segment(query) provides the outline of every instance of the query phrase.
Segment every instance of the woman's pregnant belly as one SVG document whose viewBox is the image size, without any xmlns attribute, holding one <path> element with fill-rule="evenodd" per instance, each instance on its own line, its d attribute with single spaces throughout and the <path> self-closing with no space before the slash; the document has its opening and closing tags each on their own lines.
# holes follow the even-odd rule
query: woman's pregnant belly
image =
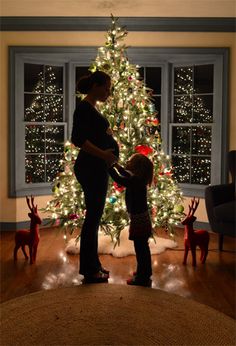
<svg viewBox="0 0 236 346">
<path fill-rule="evenodd" d="M 119 157 L 119 146 L 117 142 L 113 137 L 112 135 L 107 135 L 108 139 L 108 148 L 109 148 L 113 149 L 113 153 L 118 159 Z"/>
</svg>

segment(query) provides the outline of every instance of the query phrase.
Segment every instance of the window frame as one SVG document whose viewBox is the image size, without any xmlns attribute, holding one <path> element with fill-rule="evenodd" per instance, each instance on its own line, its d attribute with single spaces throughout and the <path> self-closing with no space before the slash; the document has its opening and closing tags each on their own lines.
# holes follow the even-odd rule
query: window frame
<svg viewBox="0 0 236 346">
<path fill-rule="evenodd" d="M 226 161 L 229 143 L 227 134 L 228 128 L 228 72 L 229 48 L 191 48 L 147 47 L 133 47 L 126 49 L 130 63 L 148 67 L 162 67 L 162 88 L 161 92 L 162 96 L 161 109 L 161 134 L 163 141 L 163 150 L 169 155 L 171 146 L 170 129 L 172 116 L 173 102 L 173 95 L 171 95 L 171 86 L 173 81 L 172 70 L 173 64 L 178 64 L 183 63 L 188 59 L 195 59 L 199 62 L 204 61 L 217 60 L 218 76 L 218 80 L 222 97 L 214 98 L 214 106 L 218 110 L 216 118 L 215 131 L 220 139 L 220 141 L 212 141 L 217 144 L 217 148 L 212 148 L 219 160 L 216 162 L 212 160 L 212 170 L 214 174 L 210 184 L 218 184 L 227 182 L 228 178 L 227 173 Z M 51 183 L 41 183 L 37 186 L 30 184 L 22 187 L 17 180 L 18 169 L 20 162 L 17 161 L 18 156 L 18 151 L 24 151 L 23 145 L 19 146 L 17 140 L 18 136 L 17 132 L 22 131 L 23 122 L 19 125 L 19 89 L 18 82 L 23 83 L 19 71 L 19 64 L 25 59 L 32 62 L 38 60 L 39 63 L 60 63 L 65 65 L 65 116 L 64 120 L 66 124 L 65 136 L 65 140 L 70 137 L 73 119 L 72 120 L 75 104 L 75 100 L 72 80 L 75 78 L 75 66 L 89 66 L 89 62 L 93 61 L 97 54 L 97 47 L 29 47 L 9 46 L 9 144 L 10 148 L 9 171 L 9 197 L 25 196 L 26 194 L 43 195 L 51 195 Z M 202 197 L 206 186 L 183 184 L 179 184 L 183 192 L 184 196 L 194 196 Z"/>
<path fill-rule="evenodd" d="M 15 122 L 13 132 L 15 136 L 14 145 L 15 151 L 14 155 L 15 157 L 15 173 L 11 170 L 14 176 L 10 184 L 14 183 L 14 191 L 12 184 L 11 187 L 11 196 L 23 196 L 29 194 L 35 194 L 40 195 L 47 194 L 51 183 L 39 183 L 27 184 L 25 181 L 24 169 L 22 167 L 22 162 L 25 162 L 25 151 L 24 144 L 25 132 L 26 126 L 30 124 L 30 122 L 24 120 L 24 64 L 27 63 L 44 64 L 44 65 L 48 64 L 56 66 L 64 66 L 63 79 L 63 89 L 65 90 L 63 93 L 63 121 L 59 122 L 34 122 L 35 125 L 54 126 L 64 126 L 64 143 L 67 137 L 67 126 L 65 110 L 66 97 L 65 76 L 65 63 L 60 61 L 56 62 L 50 57 L 49 59 L 46 57 L 40 59 L 38 55 L 34 58 L 28 56 L 23 59 L 22 55 L 18 54 L 15 58 L 15 116 L 14 118 Z M 11 166 L 13 168 L 14 162 L 11 162 Z"/>
<path fill-rule="evenodd" d="M 214 91 L 217 85 L 219 97 L 214 97 L 214 101 L 213 110 L 214 118 L 212 126 L 214 133 L 212 140 L 211 169 L 212 173 L 211 178 L 211 185 L 219 184 L 223 184 L 228 181 L 227 166 L 227 154 L 229 146 L 227 133 L 229 120 L 228 117 L 228 78 L 229 52 L 229 48 L 155 48 L 145 47 L 142 52 L 140 47 L 136 48 L 131 48 L 128 52 L 129 60 L 134 59 L 131 62 L 138 64 L 142 66 L 146 65 L 151 66 L 150 61 L 159 61 L 154 65 L 158 67 L 162 61 L 163 68 L 167 69 L 165 75 L 162 79 L 164 84 L 162 94 L 166 96 L 166 102 L 165 109 L 161 108 L 161 134 L 163 142 L 163 148 L 166 154 L 171 155 L 171 144 L 172 146 L 170 126 L 172 126 L 173 112 L 173 100 L 174 96 L 173 89 L 173 66 L 182 64 L 184 65 L 192 61 L 205 64 L 214 62 L 214 65 L 217 71 L 213 74 L 218 76 L 214 81 Z M 190 196 L 204 197 L 205 189 L 207 185 L 191 184 L 186 184 L 178 183 L 185 197 Z"/>
<path fill-rule="evenodd" d="M 16 138 L 16 142 L 19 143 L 21 148 L 23 147 L 24 143 L 25 133 L 26 127 L 32 124 L 39 126 L 45 126 L 45 128 L 48 126 L 58 126 L 64 128 L 64 137 L 63 142 L 65 142 L 67 135 L 67 125 L 65 113 L 66 96 L 65 79 L 65 64 L 60 62 L 56 63 L 51 61 L 35 60 L 30 59 L 26 59 L 22 62 L 23 61 L 19 62 L 24 64 L 26 63 L 43 64 L 44 66 L 48 65 L 53 66 L 58 66 L 63 67 L 63 95 L 62 93 L 63 99 L 63 117 L 62 121 L 54 122 L 48 121 L 42 122 L 36 121 L 34 122 L 23 120 L 22 125 L 24 129 L 24 136 L 19 136 L 19 139 Z M 21 111 L 19 113 L 24 117 L 24 97 L 25 93 L 24 88 L 24 82 L 23 84 L 24 79 L 22 74 L 24 73 L 24 69 L 22 67 L 19 71 L 19 79 L 22 83 L 20 90 L 22 89 L 23 99 L 21 99 L 21 94 L 16 96 L 17 102 Z M 22 171 L 20 175 L 16 175 L 16 185 L 24 189 L 29 186 L 27 183 L 23 182 Z M 26 155 L 34 155 L 34 153 L 27 153 L 22 150 L 16 160 L 17 161 L 16 166 L 18 167 L 20 166 L 20 162 L 24 162 Z M 33 183 L 35 189 L 48 187 L 50 183 L 44 182 L 39 183 Z M 49 153 L 44 151 L 37 154 L 42 154 L 46 156 L 49 155 L 60 154 L 57 152 L 53 153 Z M 15 136 L 19 135 L 18 131 Z M 45 95 L 45 90 L 43 94 Z M 21 113 L 23 109 L 23 114 Z M 44 174 L 47 172 L 45 170 Z"/>
<path fill-rule="evenodd" d="M 213 78 L 214 76 L 213 87 L 213 123 L 189 123 L 189 126 L 195 127 L 201 124 L 206 127 L 210 124 L 212 131 L 211 166 L 211 185 L 217 184 L 223 179 L 222 175 L 224 171 L 217 169 L 220 165 L 221 159 L 221 155 L 218 154 L 222 152 L 221 143 L 213 139 L 218 138 L 222 138 L 222 131 L 223 127 L 219 126 L 221 121 L 220 110 L 223 109 L 222 80 L 222 59 L 220 56 L 212 55 L 205 59 L 201 57 L 193 57 L 192 64 L 188 63 L 188 65 L 201 64 L 214 64 L 214 71 Z M 204 197 L 204 192 L 207 185 L 180 183 L 179 184 L 183 191 L 185 196 L 191 196 L 196 193 L 198 197 Z M 174 119 L 174 88 L 172 85 L 171 96 L 171 111 L 169 125 L 169 152 L 171 155 L 172 141 L 172 130 L 174 126 L 188 126 L 188 123 L 175 123 L 173 119 Z M 171 80 L 173 86 L 174 76 L 174 67 L 186 66 L 187 64 L 181 61 L 181 63 L 174 61 L 172 67 L 172 73 Z"/>
</svg>

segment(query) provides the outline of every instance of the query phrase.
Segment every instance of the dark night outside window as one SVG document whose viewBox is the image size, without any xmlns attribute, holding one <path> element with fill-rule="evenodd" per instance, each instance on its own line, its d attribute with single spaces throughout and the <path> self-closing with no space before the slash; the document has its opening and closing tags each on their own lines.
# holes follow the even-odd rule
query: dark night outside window
<svg viewBox="0 0 236 346">
<path fill-rule="evenodd" d="M 150 88 L 150 89 L 152 100 L 153 106 L 152 104 L 152 109 L 150 109 L 151 112 L 155 111 L 156 113 L 156 117 L 158 120 L 160 124 L 161 122 L 161 100 L 162 94 L 161 96 L 162 90 L 162 68 L 160 67 L 143 67 L 139 68 L 140 79 L 144 81 L 144 85 L 148 88 Z M 151 129 L 150 125 L 148 129 L 149 133 L 155 134 L 156 128 L 154 125 Z M 160 126 L 158 130 L 160 131 Z"/>
<path fill-rule="evenodd" d="M 32 183 L 52 182 L 58 170 L 59 164 L 63 151 L 65 132 L 63 123 L 63 67 L 59 66 L 52 66 L 26 63 L 24 66 L 24 113 L 25 135 L 25 183 Z"/>
<path fill-rule="evenodd" d="M 78 66 L 80 67 L 76 67 L 75 72 L 75 94 L 77 90 L 76 91 L 77 84 L 80 78 L 87 75 L 91 73 L 89 70 L 89 66 Z M 80 98 L 76 97 L 75 102 L 76 106 L 80 100 Z"/>
<path fill-rule="evenodd" d="M 172 139 L 172 146 L 171 151 L 175 177 L 179 183 L 207 185 L 211 183 L 211 158 L 212 136 L 213 112 L 213 85 L 214 65 L 193 65 L 195 66 L 174 67 L 174 97 L 173 116 Z"/>
</svg>

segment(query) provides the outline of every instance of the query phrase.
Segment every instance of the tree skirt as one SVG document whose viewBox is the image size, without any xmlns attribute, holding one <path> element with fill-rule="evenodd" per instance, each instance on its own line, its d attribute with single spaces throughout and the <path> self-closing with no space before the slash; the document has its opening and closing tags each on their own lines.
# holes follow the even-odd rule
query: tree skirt
<svg viewBox="0 0 236 346">
<path fill-rule="evenodd" d="M 130 255 L 135 255 L 133 241 L 128 240 L 128 227 L 121 231 L 120 241 L 120 245 L 117 245 L 114 249 L 114 244 L 111 240 L 110 236 L 104 235 L 104 233 L 100 231 L 99 232 L 98 250 L 99 254 L 109 254 L 115 257 L 124 257 Z M 160 238 L 155 236 L 154 240 L 150 238 L 149 242 L 151 254 L 159 254 L 163 252 L 168 248 L 173 248 L 177 247 L 177 243 L 170 239 Z M 76 238 L 72 238 L 67 244 L 65 251 L 69 254 L 79 254 L 80 241 L 76 243 Z"/>
</svg>

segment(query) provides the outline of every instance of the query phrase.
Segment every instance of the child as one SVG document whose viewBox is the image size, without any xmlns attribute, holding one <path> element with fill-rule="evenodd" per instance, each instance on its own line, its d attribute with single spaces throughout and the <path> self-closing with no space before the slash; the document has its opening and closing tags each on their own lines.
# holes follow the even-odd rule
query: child
<svg viewBox="0 0 236 346">
<path fill-rule="evenodd" d="M 153 163 L 146 156 L 137 153 L 131 156 L 126 165 L 126 170 L 116 162 L 110 170 L 111 177 L 119 184 L 126 187 L 126 192 L 125 197 L 126 205 L 130 218 L 129 239 L 134 241 L 134 245 L 137 263 L 137 269 L 132 278 L 127 280 L 127 284 L 130 285 L 151 286 L 150 276 L 152 275 L 151 256 L 148 241 L 149 238 L 152 234 L 152 227 L 147 204 L 147 185 L 152 184 L 153 174 Z"/>
</svg>

